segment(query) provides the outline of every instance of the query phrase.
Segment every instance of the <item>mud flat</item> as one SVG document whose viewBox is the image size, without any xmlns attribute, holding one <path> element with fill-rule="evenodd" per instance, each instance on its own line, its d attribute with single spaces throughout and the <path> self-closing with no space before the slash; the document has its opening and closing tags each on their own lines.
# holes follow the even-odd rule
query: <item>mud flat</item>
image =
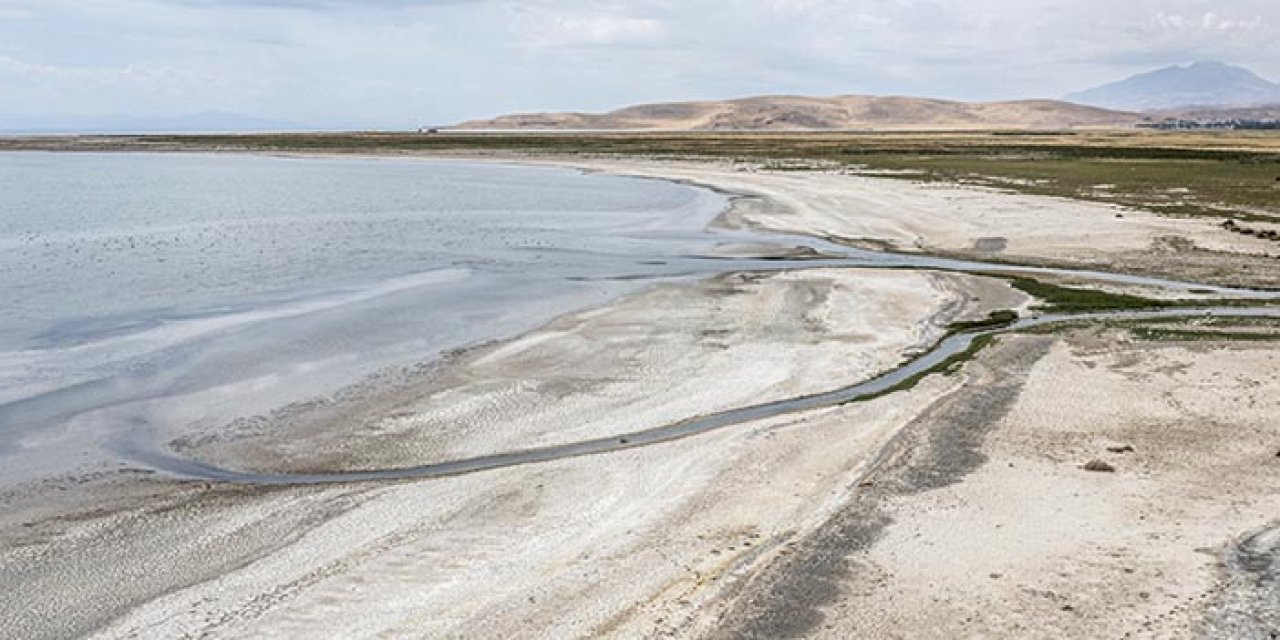
<svg viewBox="0 0 1280 640">
<path fill-rule="evenodd" d="M 929 272 L 808 269 L 770 274 L 733 273 L 696 284 L 660 285 L 607 307 L 570 314 L 516 339 L 457 355 L 437 373 L 414 384 L 358 396 L 340 402 L 283 411 L 270 424 L 255 423 L 239 439 L 234 429 L 189 442 L 183 452 L 197 459 L 262 471 L 294 472 L 397 468 L 628 433 L 714 412 L 833 389 L 896 367 L 909 354 L 927 349 L 940 336 L 948 319 L 975 309 L 966 292 L 981 281 L 992 304 L 1018 302 L 1021 296 L 1002 282 Z"/>
<path fill-rule="evenodd" d="M 567 161 L 551 159 L 547 162 L 617 173 L 682 180 L 734 193 L 758 195 L 757 206 L 740 206 L 724 222 L 778 232 L 823 237 L 854 246 L 1022 264 L 1041 264 L 1163 276 L 1228 285 L 1274 288 L 1280 281 L 1280 253 L 1272 241 L 1237 234 L 1222 228 L 1218 218 L 1176 218 L 1119 205 L 1055 197 L 1020 194 L 982 186 L 853 175 L 832 171 L 779 171 L 748 162 L 581 159 Z"/>
<path fill-rule="evenodd" d="M 92 479 L 6 496 L 0 576 L 9 593 L 2 604 L 12 637 L 57 637 L 99 630 L 104 636 L 273 635 L 588 635 L 674 624 L 723 582 L 723 575 L 764 552 L 842 493 L 873 451 L 909 413 L 910 403 L 896 401 L 795 416 L 662 446 L 429 482 L 356 486 L 259 488 L 175 482 L 136 473 Z M 342 435 L 343 421 L 297 420 L 253 433 L 233 432 L 188 445 L 189 454 L 248 468 L 359 468 L 436 459 L 572 438 L 775 397 L 829 389 L 892 367 L 936 339 L 950 321 L 1023 302 L 1022 296 L 1000 280 L 924 272 L 817 269 L 768 275 L 731 275 L 700 283 L 664 285 L 614 306 L 567 316 L 519 339 L 465 353 L 424 386 L 343 406 L 369 419 Z M 90 503 L 62 498 L 67 491 Z"/>
<path fill-rule="evenodd" d="M 1280 343 L 1250 346 L 1229 341 L 1135 342 L 1119 331 L 1079 330 L 1060 336 L 1008 336 L 966 372 L 968 382 L 918 415 L 868 479 L 868 486 L 822 526 L 796 542 L 796 554 L 773 560 L 737 598 L 735 606 L 715 623 L 713 636 L 772 637 L 795 634 L 817 637 L 1268 637 L 1276 632 L 1274 534 L 1280 507 L 1274 488 L 1280 474 L 1277 458 Z M 1102 460 L 1115 471 L 1088 471 L 1085 464 Z"/>
</svg>

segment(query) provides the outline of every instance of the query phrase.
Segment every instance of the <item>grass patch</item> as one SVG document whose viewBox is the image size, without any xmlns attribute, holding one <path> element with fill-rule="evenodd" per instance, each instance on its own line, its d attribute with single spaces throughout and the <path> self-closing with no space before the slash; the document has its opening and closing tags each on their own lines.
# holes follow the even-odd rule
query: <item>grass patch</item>
<svg viewBox="0 0 1280 640">
<path fill-rule="evenodd" d="M 951 375 L 960 369 L 964 363 L 974 358 L 977 354 L 997 340 L 994 334 L 985 334 L 976 337 L 965 349 L 950 356 L 936 365 L 907 378 L 896 384 L 881 391 L 850 400 L 842 404 L 869 401 L 894 393 L 911 390 L 927 377 L 936 373 Z"/>
<path fill-rule="evenodd" d="M 1148 209 L 1172 216 L 1197 216 L 1280 222 L 1280 135 L 1275 132 L 1161 132 L 1139 131 L 1013 132 L 645 132 L 591 133 L 547 132 L 486 133 L 447 131 L 437 135 L 398 132 L 214 135 L 99 136 L 67 139 L 0 139 L 0 149 L 73 148 L 80 150 L 212 150 L 425 153 L 477 152 L 552 155 L 590 155 L 741 160 L 781 170 L 839 169 L 891 177 L 894 172 L 911 172 L 898 178 L 913 180 L 956 181 L 1031 194 L 1069 197 Z"/>
<path fill-rule="evenodd" d="M 1012 277 L 1008 280 L 1016 288 L 1040 300 L 1042 304 L 1036 305 L 1038 310 L 1067 313 L 1078 313 L 1100 311 L 1154 309 L 1189 305 L 1185 302 L 1162 301 L 1126 294 L 1119 294 L 1089 289 L 1060 286 L 1042 282 L 1031 278 L 1019 277 Z"/>
<path fill-rule="evenodd" d="M 1113 293 L 1092 289 L 1056 285 L 1021 276 L 1006 276 L 1012 286 L 1041 301 L 1033 308 L 1039 311 L 1063 313 L 1081 313 L 1131 310 L 1135 311 L 1165 309 L 1211 307 L 1267 307 L 1280 305 L 1280 299 L 1190 299 L 1158 300 L 1135 295 Z"/>
<path fill-rule="evenodd" d="M 1127 328 L 1130 336 L 1138 340 L 1163 341 L 1280 341 L 1280 318 L 1213 316 L 1193 319 L 1179 318 L 1150 319 L 1143 321 L 1108 323 L 1112 326 Z"/>
<path fill-rule="evenodd" d="M 1280 331 L 1280 318 L 1266 317 L 1248 317 L 1224 315 L 1220 316 L 1214 316 L 1195 318 L 1194 323 L 1197 328 L 1237 328 L 1243 326 L 1254 328 L 1261 328 L 1265 327 L 1274 328 Z M 1168 318 L 1151 318 L 1142 320 L 1120 321 L 1111 321 L 1124 324 L 1161 325 L 1186 325 L 1191 319 L 1183 317 L 1172 317 Z"/>
<path fill-rule="evenodd" d="M 1168 216 L 1224 218 L 1266 222 L 1280 221 L 1280 191 L 1275 182 L 1280 173 L 1280 160 L 1224 154 L 1171 153 L 1117 148 L 1102 150 L 1059 149 L 1032 150 L 1016 155 L 997 150 L 937 156 L 881 155 L 862 160 L 869 169 L 888 170 L 916 169 L 925 172 L 923 180 L 959 182 L 1023 193 L 1095 201 L 1148 210 Z"/>
<path fill-rule="evenodd" d="M 1007 326 L 1018 320 L 1019 316 L 1017 312 L 1012 310 L 998 310 L 990 313 L 987 318 L 979 320 L 954 322 L 948 325 L 948 334 L 977 330 L 1000 328 Z"/>
<path fill-rule="evenodd" d="M 1273 333 L 1238 331 L 1225 331 L 1144 327 L 1134 327 L 1128 331 L 1134 339 L 1149 341 L 1280 341 L 1280 333 Z"/>
<path fill-rule="evenodd" d="M 1047 335 L 1087 329 L 1110 330 L 1124 330 L 1135 339 L 1177 341 L 1205 340 L 1280 341 L 1280 319 L 1266 317 L 1213 316 L 1198 318 L 1179 317 L 1159 318 L 1087 320 L 1083 319 L 1053 323 L 1019 330 L 1018 333 Z"/>
</svg>

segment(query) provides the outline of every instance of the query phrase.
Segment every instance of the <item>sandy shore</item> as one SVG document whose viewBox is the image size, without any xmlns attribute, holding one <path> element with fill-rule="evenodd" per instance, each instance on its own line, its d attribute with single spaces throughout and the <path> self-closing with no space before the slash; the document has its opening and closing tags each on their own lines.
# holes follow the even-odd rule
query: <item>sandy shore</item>
<svg viewBox="0 0 1280 640">
<path fill-rule="evenodd" d="M 730 274 L 695 285 L 663 284 L 604 308 L 571 313 L 517 339 L 459 354 L 439 371 L 410 385 L 346 397 L 340 402 L 286 412 L 269 425 L 255 423 L 243 438 L 234 431 L 219 431 L 184 448 L 184 453 L 203 460 L 266 471 L 295 471 L 396 468 L 558 444 L 637 431 L 727 409 L 815 393 L 873 377 L 934 344 L 951 318 L 972 314 L 976 304 L 966 293 L 973 285 L 959 277 L 939 273 L 810 269 L 770 274 Z M 1021 299 L 1005 285 L 983 280 L 990 308 L 1015 304 Z"/>
<path fill-rule="evenodd" d="M 675 588 L 686 601 L 719 584 L 711 578 L 781 542 L 781 536 L 819 515 L 811 507 L 841 494 L 876 447 L 910 414 L 904 404 L 889 402 L 821 413 L 635 451 L 431 482 L 348 488 L 244 489 L 171 486 L 160 481 L 97 483 L 94 509 L 17 523 L 7 529 L 0 580 L 14 588 L 3 613 L 21 637 L 51 637 L 86 631 L 116 618 L 103 636 L 197 634 L 291 636 L 333 632 L 339 635 L 596 635 L 649 611 L 637 604 L 653 602 L 664 618 L 692 612 L 660 595 Z M 282 438 L 209 440 L 194 450 L 210 459 L 277 467 L 393 465 L 571 438 L 626 426 L 653 425 L 733 404 L 833 388 L 889 368 L 936 338 L 947 322 L 1022 300 L 1002 281 L 922 272 L 813 270 L 764 276 L 729 276 L 703 283 L 663 286 L 613 307 L 573 314 L 517 340 L 468 353 L 425 389 L 398 393 L 395 414 L 344 437 L 320 426 Z M 603 598 L 597 584 L 612 585 Z"/>
<path fill-rule="evenodd" d="M 1257 600 L 1275 579 L 1267 532 L 1275 527 L 1280 351 L 1275 341 L 1137 342 L 1123 331 L 1007 336 L 956 375 L 930 377 L 907 393 L 749 424 L 663 445 L 430 481 L 318 487 L 239 487 L 175 481 L 140 471 L 69 480 L 0 496 L 1 637 L 712 637 L 1205 636 L 1250 634 L 1277 623 Z M 177 443 L 184 454 L 238 468 L 277 471 L 325 471 L 403 466 L 621 433 L 723 409 L 848 385 L 891 367 L 935 341 L 949 322 L 1027 303 L 1002 280 L 920 271 L 807 269 L 660 285 L 607 307 L 573 313 L 513 340 L 462 352 L 409 384 L 287 410 Z M 725 165 L 583 162 L 594 169 L 686 180 L 757 195 L 725 221 L 912 250 L 1109 266 L 1166 254 L 1178 275 L 1191 276 L 1262 250 L 1205 222 L 1173 220 L 1097 205 L 979 190 L 820 174 L 765 174 Z M 1097 457 L 1115 464 L 1115 473 L 1084 472 L 1080 465 Z"/>
<path fill-rule="evenodd" d="M 1275 287 L 1280 280 L 1280 255 L 1274 242 L 1242 235 L 1220 228 L 1218 219 L 1166 217 L 1147 211 L 1096 202 L 1020 194 L 979 186 L 848 175 L 839 172 L 767 170 L 751 163 L 577 159 L 539 161 L 600 171 L 685 181 L 734 193 L 759 196 L 756 204 L 737 207 L 726 223 L 777 232 L 828 238 L 855 246 L 1023 264 L 1082 267 L 1241 286 Z"/>
</svg>

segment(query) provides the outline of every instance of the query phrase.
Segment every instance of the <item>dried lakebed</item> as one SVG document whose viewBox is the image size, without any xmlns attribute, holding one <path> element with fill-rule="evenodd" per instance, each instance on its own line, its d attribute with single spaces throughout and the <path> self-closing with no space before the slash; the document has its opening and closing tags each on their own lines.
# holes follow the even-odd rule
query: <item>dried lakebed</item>
<svg viewBox="0 0 1280 640">
<path fill-rule="evenodd" d="M 405 468 L 309 474 L 278 474 L 247 472 L 220 468 L 169 454 L 161 450 L 121 449 L 122 454 L 151 468 L 192 479 L 255 485 L 288 485 L 333 484 L 437 478 L 611 452 L 663 443 L 741 424 L 873 398 L 899 389 L 906 383 L 949 367 L 957 358 L 981 346 L 980 342 L 995 335 L 1057 324 L 1115 320 L 1129 321 L 1213 317 L 1242 318 L 1280 318 L 1280 308 L 1239 306 L 1068 314 L 1047 314 L 1019 319 L 1005 327 L 956 333 L 945 338 L 929 351 L 898 368 L 864 382 L 822 393 L 728 410 L 646 430 L 543 448 L 513 451 Z"/>
</svg>

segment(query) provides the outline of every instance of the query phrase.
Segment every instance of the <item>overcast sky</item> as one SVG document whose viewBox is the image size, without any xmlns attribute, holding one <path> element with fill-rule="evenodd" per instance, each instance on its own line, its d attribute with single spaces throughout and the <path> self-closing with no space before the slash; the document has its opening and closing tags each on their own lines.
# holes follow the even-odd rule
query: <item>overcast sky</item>
<svg viewBox="0 0 1280 640">
<path fill-rule="evenodd" d="M 323 127 L 403 128 L 529 110 L 602 110 L 639 102 L 732 97 L 767 93 L 832 94 L 857 93 L 921 95 L 970 100 L 1053 97 L 1159 66 L 1205 59 L 1241 64 L 1273 79 L 1280 78 L 1280 13 L 1274 0 L 383 0 L 0 0 L 0 120 L 127 114 L 150 117 L 219 109 Z"/>
</svg>

